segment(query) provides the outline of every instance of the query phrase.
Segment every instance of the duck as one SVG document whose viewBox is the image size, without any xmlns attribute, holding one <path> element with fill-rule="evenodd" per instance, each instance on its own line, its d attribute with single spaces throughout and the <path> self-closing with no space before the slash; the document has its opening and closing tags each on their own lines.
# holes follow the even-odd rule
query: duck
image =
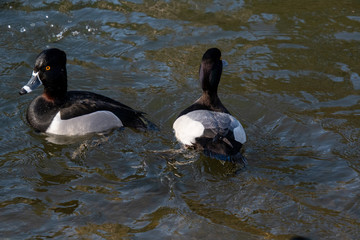
<svg viewBox="0 0 360 240">
<path fill-rule="evenodd" d="M 221 51 L 217 48 L 209 48 L 203 55 L 199 70 L 199 79 L 202 90 L 202 95 L 190 106 L 180 112 L 173 124 L 173 129 L 177 140 L 186 147 L 188 147 L 203 151 L 203 153 L 211 158 L 233 162 L 247 164 L 247 159 L 242 155 L 240 151 L 243 145 L 246 141 L 246 136 L 244 128 L 241 124 L 228 110 L 222 103 L 218 95 L 218 87 L 221 77 L 223 66 L 228 63 L 221 59 Z"/>
<path fill-rule="evenodd" d="M 22 87 L 18 94 L 23 95 L 31 92 L 41 85 L 43 85 L 44 89 L 42 94 L 33 99 L 27 109 L 26 116 L 27 121 L 36 131 L 50 134 L 66 136 L 86 135 L 90 133 L 103 132 L 116 128 L 130 127 L 136 129 L 148 129 L 157 128 L 156 125 L 144 117 L 144 112 L 138 111 L 128 106 L 110 98 L 99 94 L 87 91 L 68 91 L 67 87 L 66 52 L 56 48 L 51 48 L 42 51 L 36 58 L 35 63 L 31 77 L 27 84 Z"/>
</svg>

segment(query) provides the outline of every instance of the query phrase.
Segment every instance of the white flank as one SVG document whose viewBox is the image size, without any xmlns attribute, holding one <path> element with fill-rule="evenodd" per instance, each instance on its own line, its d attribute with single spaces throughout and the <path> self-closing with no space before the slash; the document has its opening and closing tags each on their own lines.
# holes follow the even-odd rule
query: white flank
<svg viewBox="0 0 360 240">
<path fill-rule="evenodd" d="M 243 127 L 239 121 L 237 119 L 230 115 L 227 115 L 230 117 L 231 121 L 231 127 L 233 128 L 233 132 L 235 140 L 243 144 L 246 142 L 246 134 Z"/>
<path fill-rule="evenodd" d="M 176 120 L 173 125 L 173 130 L 174 128 L 176 138 L 182 143 L 189 146 L 195 143 L 195 138 L 199 137 L 203 134 L 204 130 L 204 127 L 201 122 L 193 120 L 186 115 L 184 115 L 176 119 Z"/>
<path fill-rule="evenodd" d="M 71 136 L 78 135 L 82 135 L 94 132 L 102 132 L 111 129 L 111 128 L 122 127 L 123 125 L 120 119 L 116 115 L 109 111 L 98 111 L 92 113 L 77 117 L 66 120 L 62 120 L 60 116 L 60 112 L 57 113 L 52 122 L 46 131 L 46 132 L 51 134 Z"/>
<path fill-rule="evenodd" d="M 233 129 L 235 130 L 233 130 L 234 136 L 236 141 L 241 142 L 239 143 L 244 144 L 246 141 L 246 135 L 244 130 L 241 124 L 239 122 L 239 126 Z"/>
</svg>

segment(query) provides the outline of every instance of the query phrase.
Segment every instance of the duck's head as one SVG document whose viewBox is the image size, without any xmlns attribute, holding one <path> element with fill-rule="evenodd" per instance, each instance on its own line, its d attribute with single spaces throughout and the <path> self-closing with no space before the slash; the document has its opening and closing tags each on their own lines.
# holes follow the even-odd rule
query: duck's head
<svg viewBox="0 0 360 240">
<path fill-rule="evenodd" d="M 200 67 L 199 73 L 201 86 L 204 92 L 206 92 L 216 94 L 217 92 L 218 84 L 219 84 L 222 72 L 223 66 L 226 62 L 222 60 L 221 59 L 221 51 L 217 48 L 210 48 L 203 55 Z"/>
<path fill-rule="evenodd" d="M 66 60 L 66 56 L 65 52 L 55 48 L 51 48 L 43 51 L 37 56 L 33 70 L 32 76 L 27 84 L 20 90 L 19 94 L 23 95 L 32 91 L 41 85 L 44 85 L 44 93 L 48 98 L 53 99 L 60 97 L 65 96 L 67 89 L 67 83 Z"/>
</svg>

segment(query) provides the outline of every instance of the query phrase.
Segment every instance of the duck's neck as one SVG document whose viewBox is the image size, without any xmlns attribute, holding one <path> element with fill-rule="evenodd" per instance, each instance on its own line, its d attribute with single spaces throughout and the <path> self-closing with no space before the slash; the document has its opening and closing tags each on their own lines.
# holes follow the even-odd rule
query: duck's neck
<svg viewBox="0 0 360 240">
<path fill-rule="evenodd" d="M 45 100 L 55 103 L 56 105 L 60 105 L 65 101 L 67 92 L 67 87 L 65 86 L 57 86 L 54 88 L 55 87 L 49 88 L 45 88 L 44 91 L 43 96 Z"/>
<path fill-rule="evenodd" d="M 220 100 L 217 94 L 217 91 L 203 91 L 202 95 L 196 102 L 201 104 L 213 111 L 224 112 L 229 113 Z"/>
<path fill-rule="evenodd" d="M 202 101 L 208 102 L 210 104 L 214 104 L 218 102 L 220 102 L 220 100 L 217 94 L 217 91 L 213 91 L 203 90 L 202 96 L 199 98 L 203 100 Z"/>
</svg>

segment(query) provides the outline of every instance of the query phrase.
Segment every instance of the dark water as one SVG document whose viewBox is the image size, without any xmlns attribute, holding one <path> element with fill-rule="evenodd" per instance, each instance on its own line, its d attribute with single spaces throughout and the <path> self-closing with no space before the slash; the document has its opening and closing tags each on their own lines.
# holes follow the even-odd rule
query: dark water
<svg viewBox="0 0 360 240">
<path fill-rule="evenodd" d="M 360 163 L 359 159 L 360 113 L 360 1 L 333 0 L 305 1 L 140 1 L 93 1 L 69 0 L 47 1 L 3 0 L 0 4 L 0 220 L 0 238 L 21 239 L 203 239 L 288 239 L 296 234 L 315 239 L 357 239 L 360 233 Z M 47 47 L 57 47 L 67 52 L 69 88 L 73 90 L 89 90 L 111 97 L 142 111 L 162 128 L 160 132 L 140 132 L 129 129 L 78 138 L 54 138 L 34 132 L 26 123 L 25 112 L 29 102 L 42 90 L 20 97 L 17 91 L 29 80 L 36 55 Z M 219 91 L 222 101 L 244 125 L 249 139 L 243 150 L 249 161 L 248 169 L 236 172 L 238 166 L 209 159 L 195 152 L 181 149 L 172 132 L 172 124 L 179 112 L 194 101 L 200 94 L 197 78 L 198 65 L 203 52 L 210 47 L 219 47 L 229 65 L 224 71 Z"/>
</svg>

